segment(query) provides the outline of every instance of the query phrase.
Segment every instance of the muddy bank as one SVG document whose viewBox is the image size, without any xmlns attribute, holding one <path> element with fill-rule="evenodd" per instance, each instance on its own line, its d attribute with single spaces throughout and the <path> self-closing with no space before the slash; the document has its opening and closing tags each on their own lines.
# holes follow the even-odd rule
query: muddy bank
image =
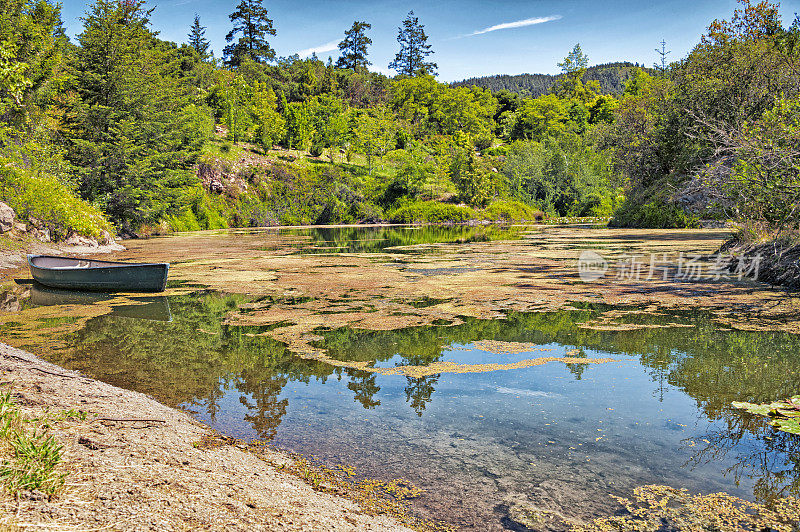
<svg viewBox="0 0 800 532">
<path fill-rule="evenodd" d="M 27 352 L 0 343 L 0 380 L 26 414 L 33 416 L 74 409 L 88 413 L 84 420 L 70 419 L 53 424 L 52 432 L 64 448 L 63 472 L 69 472 L 64 490 L 51 500 L 40 497 L 0 497 L 0 525 L 24 529 L 56 528 L 60 530 L 111 528 L 115 530 L 409 530 L 388 517 L 364 515 L 353 501 L 315 490 L 300 479 L 278 470 L 293 461 L 288 455 L 267 448 L 259 456 L 246 451 L 232 441 L 216 437 L 208 428 L 184 413 L 162 405 L 144 394 L 120 389 L 48 363 Z"/>
<path fill-rule="evenodd" d="M 743 260 L 744 263 L 758 264 L 758 280 L 776 286 L 782 286 L 791 290 L 800 290 L 800 245 L 787 246 L 774 242 L 770 242 L 755 244 L 744 244 L 732 241 L 723 246 L 723 251 Z M 740 261 L 733 261 L 730 266 L 731 271 L 735 271 Z"/>
</svg>

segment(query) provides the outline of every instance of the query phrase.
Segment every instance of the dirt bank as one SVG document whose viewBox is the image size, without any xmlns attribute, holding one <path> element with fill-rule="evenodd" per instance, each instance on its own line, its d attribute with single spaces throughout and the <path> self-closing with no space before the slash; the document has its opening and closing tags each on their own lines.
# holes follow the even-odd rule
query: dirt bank
<svg viewBox="0 0 800 532">
<path fill-rule="evenodd" d="M 409 530 L 388 517 L 363 515 L 356 503 L 342 497 L 319 491 L 279 468 L 293 462 L 290 456 L 266 448 L 258 456 L 232 441 L 219 438 L 206 427 L 183 412 L 162 405 L 146 395 L 114 387 L 48 363 L 27 352 L 0 343 L 0 381 L 27 415 L 34 416 L 76 408 L 87 413 L 85 420 L 75 418 L 54 423 L 51 432 L 64 447 L 63 471 L 69 472 L 64 490 L 51 500 L 23 495 L 19 500 L 4 494 L 0 499 L 0 528 L 8 526 L 30 529 L 84 530 L 88 529 L 135 530 Z"/>
</svg>

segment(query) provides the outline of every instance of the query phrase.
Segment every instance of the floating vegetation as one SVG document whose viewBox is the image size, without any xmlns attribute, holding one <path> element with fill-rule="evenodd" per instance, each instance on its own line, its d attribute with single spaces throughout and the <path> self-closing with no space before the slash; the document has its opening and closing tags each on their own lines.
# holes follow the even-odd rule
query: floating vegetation
<svg viewBox="0 0 800 532">
<path fill-rule="evenodd" d="M 549 351 L 552 349 L 545 349 L 537 348 L 535 344 L 529 343 L 509 342 L 494 340 L 480 340 L 472 343 L 473 347 L 489 353 L 502 354 L 517 354 L 535 351 Z"/>
<path fill-rule="evenodd" d="M 477 373 L 518 369 L 526 368 L 545 364 L 551 362 L 561 362 L 567 364 L 601 364 L 615 362 L 615 359 L 605 358 L 551 357 L 543 357 L 534 359 L 528 359 L 517 362 L 505 364 L 459 364 L 447 361 L 438 361 L 422 366 L 399 366 L 387 369 L 381 368 L 363 368 L 385 375 L 404 375 L 408 377 L 416 378 L 445 373 Z"/>
<path fill-rule="evenodd" d="M 420 532 L 454 532 L 454 528 L 446 523 L 418 518 L 411 511 L 410 502 L 422 496 L 424 492 L 410 481 L 400 478 L 385 480 L 359 477 L 352 466 L 344 465 L 328 466 L 308 457 L 295 453 L 289 453 L 291 459 L 278 463 L 272 463 L 280 470 L 286 471 L 301 479 L 318 491 L 344 496 L 357 503 L 363 512 L 368 515 L 386 515 L 395 519 L 407 527 Z M 261 443 L 247 444 L 248 450 L 271 462 Z"/>
<path fill-rule="evenodd" d="M 722 493 L 692 495 L 686 490 L 676 489 L 668 486 L 649 485 L 635 488 L 633 499 L 613 497 L 626 508 L 627 515 L 599 518 L 589 524 L 575 525 L 570 529 L 574 532 L 640 531 L 680 530 L 729 532 L 750 531 L 762 531 L 791 532 L 796 531 L 800 517 L 800 499 L 792 497 L 780 499 L 769 505 L 750 502 Z"/>
<path fill-rule="evenodd" d="M 736 408 L 743 409 L 753 414 L 766 416 L 771 420 L 768 422 L 779 430 L 790 433 L 800 435 L 800 395 L 796 395 L 787 400 L 774 402 L 766 404 L 755 404 L 744 402 L 732 402 L 732 406 Z"/>
</svg>

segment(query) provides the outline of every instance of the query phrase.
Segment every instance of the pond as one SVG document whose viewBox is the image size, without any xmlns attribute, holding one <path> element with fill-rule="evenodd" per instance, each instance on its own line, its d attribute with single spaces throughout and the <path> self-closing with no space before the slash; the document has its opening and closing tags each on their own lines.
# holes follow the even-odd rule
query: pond
<svg viewBox="0 0 800 532">
<path fill-rule="evenodd" d="M 148 393 L 167 404 L 186 409 L 217 430 L 246 440 L 264 440 L 328 463 L 353 465 L 361 475 L 387 479 L 405 476 L 426 491 L 415 503 L 416 512 L 471 530 L 525 529 L 515 518 L 521 510 L 545 510 L 582 520 L 611 511 L 615 504 L 608 494 L 627 496 L 637 485 L 662 484 L 704 493 L 722 491 L 744 498 L 765 501 L 800 492 L 800 438 L 775 430 L 758 419 L 730 407 L 732 401 L 765 402 L 800 391 L 800 336 L 789 332 L 739 330 L 725 325 L 707 308 L 662 309 L 653 306 L 574 302 L 560 309 L 535 312 L 508 311 L 489 320 L 466 316 L 414 326 L 378 330 L 326 321 L 324 310 L 307 343 L 325 357 L 299 356 L 274 336 L 297 317 L 265 323 L 245 320 L 266 311 L 307 306 L 311 299 L 235 293 L 186 286 L 168 296 L 103 299 L 95 295 L 68 294 L 34 287 L 22 300 L 15 318 L 0 322 L 0 335 L 8 341 L 46 354 L 50 360 L 119 386 Z M 451 304 L 448 298 L 410 296 L 409 308 L 422 313 Z M 78 317 L 37 314 L 44 305 L 84 310 Z M 324 236 L 319 246 L 346 249 L 360 245 Z M 437 241 L 453 243 L 452 234 Z M 380 248 L 359 251 L 381 253 Z"/>
</svg>

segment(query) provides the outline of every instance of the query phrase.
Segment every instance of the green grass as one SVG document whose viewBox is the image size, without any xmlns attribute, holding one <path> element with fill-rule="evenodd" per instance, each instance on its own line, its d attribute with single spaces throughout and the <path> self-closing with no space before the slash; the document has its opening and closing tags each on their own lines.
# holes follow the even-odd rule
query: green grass
<svg viewBox="0 0 800 532">
<path fill-rule="evenodd" d="M 9 391 L 0 395 L 0 447 L 5 455 L 0 464 L 0 483 L 11 494 L 15 496 L 22 492 L 36 490 L 48 495 L 56 493 L 64 484 L 67 473 L 58 470 L 62 459 L 63 448 L 48 431 L 49 423 L 43 420 L 51 418 L 39 418 L 27 419 L 20 412 Z M 81 417 L 76 413 L 69 411 L 53 419 L 67 419 L 71 417 Z"/>
</svg>

